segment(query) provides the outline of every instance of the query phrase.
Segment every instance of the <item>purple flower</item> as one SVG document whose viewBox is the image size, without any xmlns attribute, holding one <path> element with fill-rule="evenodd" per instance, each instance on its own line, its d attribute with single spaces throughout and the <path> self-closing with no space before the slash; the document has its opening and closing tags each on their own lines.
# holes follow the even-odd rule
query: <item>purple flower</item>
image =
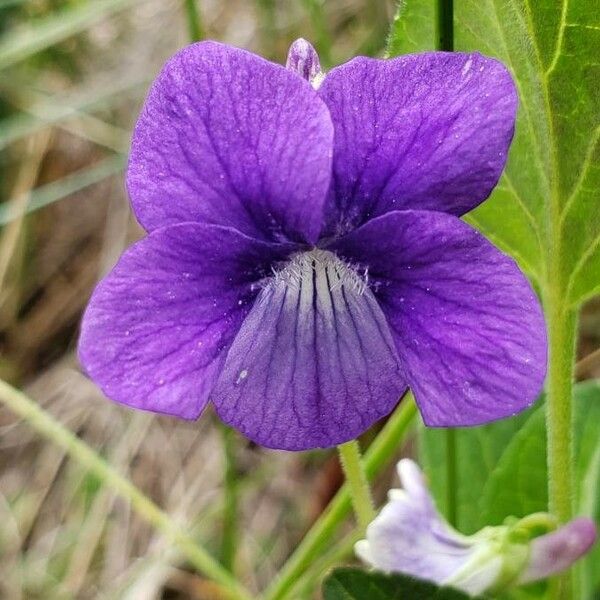
<svg viewBox="0 0 600 600">
<path fill-rule="evenodd" d="M 596 526 L 589 518 L 578 518 L 558 529 L 537 537 L 532 537 L 541 524 L 554 526 L 549 515 L 537 514 L 496 527 L 487 527 L 472 536 L 464 536 L 451 527 L 437 511 L 418 466 L 405 458 L 398 463 L 398 471 L 403 489 L 390 490 L 388 503 L 367 529 L 366 539 L 356 543 L 356 552 L 363 561 L 382 571 L 405 573 L 414 577 L 432 581 L 440 585 L 449 585 L 470 594 L 499 593 L 510 587 L 544 579 L 565 569 L 590 550 L 596 539 Z"/>
<path fill-rule="evenodd" d="M 264 446 L 286 449 L 328 447 L 354 438 L 393 409 L 408 385 L 412 388 L 426 423 L 435 426 L 475 425 L 524 410 L 537 396 L 545 374 L 546 340 L 543 318 L 536 296 L 516 265 L 458 217 L 485 200 L 499 178 L 513 133 L 517 97 L 510 75 L 500 63 L 477 54 L 424 53 L 385 61 L 359 57 L 329 72 L 317 91 L 300 74 L 314 79 L 319 70 L 316 53 L 302 41 L 293 45 L 289 70 L 242 50 L 211 42 L 189 46 L 170 59 L 152 86 L 134 132 L 127 179 L 133 210 L 149 235 L 129 249 L 95 291 L 83 319 L 79 355 L 87 371 L 110 398 L 134 407 L 195 420 L 210 400 L 223 420 Z"/>
</svg>

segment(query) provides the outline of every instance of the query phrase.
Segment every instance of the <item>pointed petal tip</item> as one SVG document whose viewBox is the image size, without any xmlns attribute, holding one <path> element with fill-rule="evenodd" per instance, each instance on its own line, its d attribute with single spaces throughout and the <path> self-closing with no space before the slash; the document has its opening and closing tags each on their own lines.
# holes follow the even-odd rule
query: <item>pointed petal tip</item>
<svg viewBox="0 0 600 600">
<path fill-rule="evenodd" d="M 318 54 L 313 45 L 304 38 L 299 38 L 290 45 L 287 58 L 286 68 L 294 72 L 304 79 L 312 83 L 321 73 L 321 68 Z"/>
</svg>

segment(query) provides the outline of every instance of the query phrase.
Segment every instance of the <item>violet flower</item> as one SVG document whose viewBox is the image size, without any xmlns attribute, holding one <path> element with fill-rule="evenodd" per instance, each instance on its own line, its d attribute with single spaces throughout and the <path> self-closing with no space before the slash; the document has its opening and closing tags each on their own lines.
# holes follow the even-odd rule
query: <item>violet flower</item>
<svg viewBox="0 0 600 600">
<path fill-rule="evenodd" d="M 129 249 L 94 292 L 84 317 L 79 347 L 81 363 L 110 399 L 135 407 L 195 420 L 210 400 L 222 419 L 262 445 L 284 449 L 327 447 L 355 438 L 394 408 L 409 385 L 428 426 L 475 425 L 517 413 L 536 399 L 546 371 L 546 334 L 539 302 L 517 265 L 458 217 L 485 200 L 501 174 L 513 132 L 517 99 L 512 79 L 500 62 L 475 54 L 433 52 L 386 60 L 356 58 L 322 76 L 313 48 L 299 41 L 293 46 L 287 69 L 247 52 L 210 41 L 186 47 L 169 60 L 152 86 L 134 132 L 126 182 L 134 213 L 149 235 Z"/>
<path fill-rule="evenodd" d="M 544 579 L 565 569 L 591 549 L 596 539 L 596 526 L 589 518 L 577 518 L 556 530 L 534 538 L 541 524 L 551 529 L 555 526 L 550 515 L 538 514 L 519 520 L 509 520 L 504 526 L 488 527 L 471 536 L 464 536 L 450 526 L 437 511 L 418 466 L 410 460 L 405 459 L 398 462 L 398 471 L 403 489 L 390 490 L 388 502 L 367 529 L 366 539 L 358 542 L 355 549 L 361 559 L 378 570 L 403 573 L 418 578 L 453 587 L 474 595 L 488 592 L 497 594 L 511 587 Z"/>
</svg>

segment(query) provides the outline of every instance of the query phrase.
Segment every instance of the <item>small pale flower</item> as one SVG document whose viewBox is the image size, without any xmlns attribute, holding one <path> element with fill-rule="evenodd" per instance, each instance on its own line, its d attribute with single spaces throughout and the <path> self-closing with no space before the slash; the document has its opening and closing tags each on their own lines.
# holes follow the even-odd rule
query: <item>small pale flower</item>
<svg viewBox="0 0 600 600">
<path fill-rule="evenodd" d="M 78 355 L 86 370 L 110 398 L 134 407 L 195 420 L 210 401 L 222 419 L 261 445 L 294 450 L 335 445 L 355 438 L 392 410 L 410 385 L 426 423 L 433 426 L 473 425 L 512 415 L 536 399 L 546 372 L 546 331 L 537 297 L 513 261 L 458 218 L 487 198 L 500 176 L 513 133 L 517 99 L 512 79 L 500 62 L 475 54 L 433 52 L 387 60 L 357 58 L 322 75 L 315 50 L 303 39 L 292 46 L 287 69 L 245 51 L 210 41 L 188 46 L 169 60 L 152 86 L 134 131 L 126 181 L 135 215 L 149 235 L 129 249 L 95 291 L 83 319 Z"/>
<path fill-rule="evenodd" d="M 405 458 L 398 463 L 398 471 L 403 489 L 390 490 L 388 502 L 367 529 L 366 539 L 356 543 L 356 553 L 366 563 L 381 571 L 404 573 L 417 578 L 456 588 L 473 595 L 489 592 L 498 593 L 512 586 L 529 583 L 546 578 L 567 568 L 591 548 L 596 538 L 596 526 L 589 518 L 578 518 L 555 530 L 533 538 L 541 524 L 551 530 L 556 526 L 549 515 L 535 514 L 520 520 L 514 519 L 501 526 L 485 528 L 471 536 L 462 535 L 448 524 L 436 509 L 419 467 L 413 462 Z"/>
</svg>

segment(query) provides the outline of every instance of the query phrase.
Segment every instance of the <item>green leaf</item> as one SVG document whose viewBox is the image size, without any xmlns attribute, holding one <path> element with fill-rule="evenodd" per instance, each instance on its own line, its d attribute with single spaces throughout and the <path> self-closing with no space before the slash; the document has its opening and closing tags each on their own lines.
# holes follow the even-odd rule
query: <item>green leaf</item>
<svg viewBox="0 0 600 600">
<path fill-rule="evenodd" d="M 539 402 L 536 407 L 516 417 L 481 427 L 456 429 L 456 442 L 458 473 L 457 508 L 457 526 L 464 533 L 473 533 L 485 526 L 499 524 L 508 516 L 524 516 L 535 511 L 545 511 L 547 506 L 547 485 L 546 440 L 544 413 Z M 600 491 L 600 384 L 594 380 L 575 386 L 575 424 L 576 480 L 583 482 L 582 503 L 580 513 L 592 516 L 600 509 L 595 503 Z M 445 438 L 443 430 L 422 428 L 419 453 L 438 507 L 445 514 Z"/>
<path fill-rule="evenodd" d="M 479 511 L 472 508 L 478 505 L 486 483 L 511 439 L 527 420 L 532 411 L 528 411 L 520 415 L 481 427 L 455 429 L 458 472 L 456 507 L 457 511 L 457 526 L 463 533 L 470 534 L 476 532 L 487 524 Z M 446 476 L 445 457 L 446 441 L 445 430 L 424 428 L 420 432 L 419 443 L 419 453 L 438 507 L 446 515 Z"/>
<path fill-rule="evenodd" d="M 518 88 L 521 103 L 514 140 L 505 173 L 490 199 L 467 218 L 504 250 L 512 254 L 545 294 L 558 291 L 566 306 L 574 306 L 600 291 L 600 102 L 600 12 L 596 3 L 558 0 L 454 0 L 456 50 L 477 51 L 500 59 L 512 72 Z M 406 0 L 390 35 L 389 50 L 390 55 L 418 50 L 431 50 L 434 46 L 433 17 L 436 3 L 432 0 Z"/>
<path fill-rule="evenodd" d="M 439 600 L 465 600 L 471 597 L 450 588 L 440 588 L 431 583 L 418 580 L 399 574 L 391 575 L 375 572 L 368 572 L 354 568 L 340 568 L 335 570 L 325 579 L 323 587 L 323 594 L 324 600 Z"/>
<path fill-rule="evenodd" d="M 582 410 L 578 410 L 576 414 L 576 438 L 579 448 L 576 475 L 578 486 L 578 494 L 577 513 L 594 519 L 600 525 L 600 382 L 587 383 L 583 391 L 584 399 Z M 578 567 L 578 571 L 581 581 L 582 598 L 598 598 L 600 589 L 600 571 L 597 567 L 600 563 L 600 544 L 596 544 L 592 551 L 585 558 Z"/>
<path fill-rule="evenodd" d="M 490 476 L 482 494 L 478 509 L 483 521 L 491 525 L 501 524 L 507 516 L 521 517 L 534 512 L 547 510 L 547 484 L 546 437 L 544 412 L 541 406 L 527 421 L 509 443 L 499 461 L 497 467 Z M 574 392 L 574 405 L 575 415 L 574 432 L 576 463 L 575 476 L 577 483 L 576 514 L 590 516 L 600 523 L 600 381 L 590 381 L 576 385 Z M 600 548 L 596 547 L 578 567 L 583 600 L 593 598 L 593 592 L 600 584 L 600 573 L 597 568 L 600 561 Z"/>
<path fill-rule="evenodd" d="M 593 518 L 600 524 L 600 438 L 597 438 L 595 449 L 591 456 L 587 469 L 581 481 L 579 504 L 579 513 Z M 600 562 L 600 544 L 596 544 L 592 550 L 585 558 L 577 568 L 581 583 L 582 598 L 598 598 L 600 590 L 600 571 L 597 566 Z"/>
<path fill-rule="evenodd" d="M 507 446 L 490 476 L 484 488 L 479 505 L 483 520 L 490 525 L 500 524 L 508 516 L 522 517 L 533 512 L 547 510 L 547 488 L 546 435 L 544 412 L 541 408 L 533 413 Z M 576 466 L 576 481 L 583 482 L 594 461 L 600 442 L 600 382 L 590 381 L 574 386 L 574 404 L 575 418 L 574 431 Z M 591 515 L 595 507 L 585 511 Z"/>
<path fill-rule="evenodd" d="M 387 48 L 387 55 L 393 56 L 421 51 L 425 49 L 432 49 L 435 45 L 435 2 L 431 0 L 413 1 L 399 1 L 389 34 Z"/>
<path fill-rule="evenodd" d="M 507 516 L 523 517 L 529 514 L 547 510 L 547 473 L 546 442 L 544 410 L 537 410 L 511 440 L 486 483 L 479 503 L 482 520 L 488 525 L 500 525 Z"/>
</svg>

